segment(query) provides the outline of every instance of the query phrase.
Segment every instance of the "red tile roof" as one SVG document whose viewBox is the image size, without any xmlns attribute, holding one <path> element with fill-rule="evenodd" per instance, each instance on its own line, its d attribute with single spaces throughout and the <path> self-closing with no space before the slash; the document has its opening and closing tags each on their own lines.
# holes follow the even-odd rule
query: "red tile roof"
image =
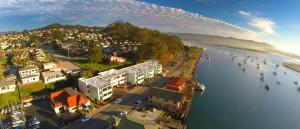
<svg viewBox="0 0 300 129">
<path fill-rule="evenodd" d="M 177 86 L 181 87 L 184 86 L 184 79 L 179 77 L 173 77 L 172 79 L 168 81 L 167 85 L 170 86 Z"/>
<path fill-rule="evenodd" d="M 90 100 L 86 98 L 85 98 L 81 95 L 80 94 L 75 92 L 75 91 L 71 94 L 70 95 L 70 90 L 73 90 L 70 88 L 62 90 L 52 93 L 51 92 L 50 98 L 54 106 L 54 108 L 55 108 L 65 105 L 69 108 L 78 106 L 82 106 L 84 104 L 88 103 Z M 77 94 L 74 94 L 75 93 Z"/>
<path fill-rule="evenodd" d="M 176 91 L 181 91 L 181 88 L 176 86 L 166 86 L 165 89 Z"/>
</svg>

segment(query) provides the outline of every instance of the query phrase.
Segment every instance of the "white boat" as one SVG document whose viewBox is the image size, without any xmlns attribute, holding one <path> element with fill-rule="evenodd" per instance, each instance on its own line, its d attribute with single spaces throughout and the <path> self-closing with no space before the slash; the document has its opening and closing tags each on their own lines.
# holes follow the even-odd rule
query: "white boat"
<svg viewBox="0 0 300 129">
<path fill-rule="evenodd" d="M 198 83 L 198 89 L 200 92 L 204 92 L 205 90 L 205 85 Z"/>
</svg>

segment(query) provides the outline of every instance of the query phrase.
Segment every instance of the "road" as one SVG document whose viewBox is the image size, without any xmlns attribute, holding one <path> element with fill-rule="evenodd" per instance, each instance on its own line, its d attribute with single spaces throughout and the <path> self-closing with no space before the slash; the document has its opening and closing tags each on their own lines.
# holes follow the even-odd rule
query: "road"
<svg viewBox="0 0 300 129">
<path fill-rule="evenodd" d="M 148 88 L 144 87 L 136 87 L 136 88 L 127 93 L 120 97 L 122 100 L 122 102 L 118 104 L 116 104 L 110 103 L 102 107 L 101 110 L 98 111 L 98 113 L 94 114 L 90 120 L 84 123 L 79 120 L 77 120 L 69 126 L 64 128 L 69 129 L 104 129 L 108 127 L 108 126 L 107 122 L 105 122 L 109 117 L 113 115 L 117 115 L 121 112 L 126 112 L 128 113 L 134 109 L 132 105 L 137 101 L 142 99 L 147 93 L 148 92 L 146 92 Z"/>
</svg>

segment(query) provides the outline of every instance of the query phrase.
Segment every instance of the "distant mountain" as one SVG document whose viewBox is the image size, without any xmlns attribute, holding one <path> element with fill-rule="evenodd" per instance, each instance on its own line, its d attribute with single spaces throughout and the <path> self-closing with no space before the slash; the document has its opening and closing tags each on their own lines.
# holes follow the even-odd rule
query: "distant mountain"
<svg viewBox="0 0 300 129">
<path fill-rule="evenodd" d="M 268 52 L 272 52 L 276 50 L 276 48 L 270 44 L 248 40 L 238 39 L 230 37 L 225 37 L 209 35 L 201 34 L 182 33 L 169 33 L 169 34 L 178 36 L 183 40 L 190 43 L 195 44 L 199 43 L 203 44 L 214 45 L 218 45 L 231 47 L 245 49 L 257 51 Z"/>
</svg>

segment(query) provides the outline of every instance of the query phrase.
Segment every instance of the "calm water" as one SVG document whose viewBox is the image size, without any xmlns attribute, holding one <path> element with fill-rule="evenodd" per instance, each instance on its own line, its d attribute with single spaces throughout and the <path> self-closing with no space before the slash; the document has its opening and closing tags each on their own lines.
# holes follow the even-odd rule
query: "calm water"
<svg viewBox="0 0 300 129">
<path fill-rule="evenodd" d="M 188 120 L 188 125 L 189 129 L 300 129 L 300 94 L 297 90 L 297 87 L 300 86 L 300 74 L 294 71 L 287 69 L 280 65 L 276 70 L 275 65 L 287 60 L 292 60 L 292 58 L 271 54 L 267 54 L 227 48 L 218 49 L 218 48 L 211 48 L 209 53 L 213 56 L 211 62 L 202 57 L 198 65 L 196 73 L 200 82 L 206 85 L 206 89 L 203 95 L 197 93 L 194 98 Z M 242 60 L 248 55 L 252 56 L 245 66 Z M 230 51 L 239 56 L 238 58 L 233 61 L 230 55 Z M 265 73 L 265 81 L 263 82 L 260 80 L 261 72 Z M 270 86 L 270 90 L 268 92 L 265 88 L 266 83 Z M 257 63 L 260 63 L 260 69 L 256 70 Z M 267 65 L 262 64 L 263 59 L 267 61 Z M 237 65 L 240 61 L 244 66 L 240 67 Z M 277 76 L 275 76 L 271 73 L 275 71 L 277 72 Z M 241 71 L 243 67 L 247 68 L 245 72 Z M 280 81 L 281 85 L 277 85 L 276 81 Z M 294 81 L 298 81 L 298 86 L 294 84 Z M 253 63 L 251 63 L 251 59 L 253 59 Z"/>
</svg>

